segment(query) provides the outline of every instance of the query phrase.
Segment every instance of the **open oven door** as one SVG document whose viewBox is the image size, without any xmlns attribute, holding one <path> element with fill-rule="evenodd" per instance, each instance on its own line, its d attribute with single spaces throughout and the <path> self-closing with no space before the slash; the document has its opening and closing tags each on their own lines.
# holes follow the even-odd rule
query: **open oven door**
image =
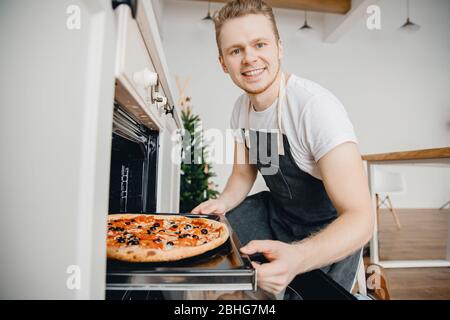
<svg viewBox="0 0 450 320">
<path fill-rule="evenodd" d="M 0 35 L 2 44 L 0 109 L 1 179 L 0 221 L 3 227 L 0 236 L 1 247 L 2 264 L 0 278 L 0 299 L 104 299 L 106 218 L 108 207 L 108 194 L 114 88 L 116 22 L 110 0 L 60 0 L 56 1 L 14 1 L 2 2 L 0 12 Z"/>
</svg>

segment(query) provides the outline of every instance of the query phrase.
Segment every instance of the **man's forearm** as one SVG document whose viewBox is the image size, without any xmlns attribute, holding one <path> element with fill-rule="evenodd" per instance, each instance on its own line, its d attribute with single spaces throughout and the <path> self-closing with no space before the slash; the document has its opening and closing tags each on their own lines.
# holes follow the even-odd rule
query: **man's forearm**
<svg viewBox="0 0 450 320">
<path fill-rule="evenodd" d="M 304 240 L 293 244 L 298 247 L 299 257 L 299 268 L 298 273 L 302 273 L 328 265 L 341 260 L 356 251 L 369 241 L 372 236 L 374 217 L 371 211 L 363 214 L 360 212 L 347 212 L 342 214 L 322 231 Z"/>
<path fill-rule="evenodd" d="M 256 176 L 242 174 L 236 173 L 232 173 L 228 180 L 223 192 L 222 193 L 219 198 L 225 202 L 227 206 L 227 212 L 233 209 L 243 201 L 250 191 L 254 183 Z"/>
</svg>

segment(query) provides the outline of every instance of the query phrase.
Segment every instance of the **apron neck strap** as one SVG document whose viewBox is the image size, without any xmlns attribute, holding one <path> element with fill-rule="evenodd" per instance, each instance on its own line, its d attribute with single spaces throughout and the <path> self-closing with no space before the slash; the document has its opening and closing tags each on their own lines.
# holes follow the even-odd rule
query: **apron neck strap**
<svg viewBox="0 0 450 320">
<path fill-rule="evenodd" d="M 281 72 L 280 83 L 279 88 L 277 108 L 277 122 L 278 128 L 277 133 L 278 155 L 285 155 L 284 149 L 283 138 L 282 121 L 281 123 L 282 117 L 282 108 L 284 104 L 285 94 L 285 76 L 283 72 Z M 248 130 L 250 130 L 250 113 L 252 106 L 250 98 L 249 100 L 247 118 L 247 131 L 246 135 L 248 134 Z"/>
<path fill-rule="evenodd" d="M 285 78 L 284 73 L 281 73 L 281 79 L 280 81 L 279 92 L 277 110 L 278 132 L 277 131 L 278 145 L 278 155 L 283 155 L 285 154 L 284 149 L 283 137 L 282 122 L 282 107 L 284 106 L 285 92 Z"/>
</svg>

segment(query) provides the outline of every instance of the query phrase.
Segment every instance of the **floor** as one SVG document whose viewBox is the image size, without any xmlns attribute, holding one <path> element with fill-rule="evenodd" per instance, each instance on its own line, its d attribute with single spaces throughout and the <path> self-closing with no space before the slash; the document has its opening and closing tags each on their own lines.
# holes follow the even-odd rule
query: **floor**
<svg viewBox="0 0 450 320">
<path fill-rule="evenodd" d="M 398 231 L 391 214 L 388 210 L 381 210 L 379 235 L 380 239 L 380 256 L 382 260 L 433 259 L 445 259 L 448 233 L 450 210 L 424 209 L 397 209 L 402 228 Z M 450 268 L 409 268 L 405 269 L 385 269 L 391 299 L 440 299 L 450 300 Z"/>
</svg>

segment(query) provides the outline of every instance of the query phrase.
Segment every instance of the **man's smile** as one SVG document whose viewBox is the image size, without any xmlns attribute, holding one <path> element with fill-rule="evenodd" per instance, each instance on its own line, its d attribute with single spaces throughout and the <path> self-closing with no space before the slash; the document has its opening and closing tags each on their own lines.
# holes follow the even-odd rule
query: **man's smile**
<svg viewBox="0 0 450 320">
<path fill-rule="evenodd" d="M 255 79 L 263 73 L 267 68 L 265 67 L 261 68 L 260 68 L 248 70 L 241 73 L 241 75 L 243 75 L 246 80 L 253 80 Z"/>
</svg>

